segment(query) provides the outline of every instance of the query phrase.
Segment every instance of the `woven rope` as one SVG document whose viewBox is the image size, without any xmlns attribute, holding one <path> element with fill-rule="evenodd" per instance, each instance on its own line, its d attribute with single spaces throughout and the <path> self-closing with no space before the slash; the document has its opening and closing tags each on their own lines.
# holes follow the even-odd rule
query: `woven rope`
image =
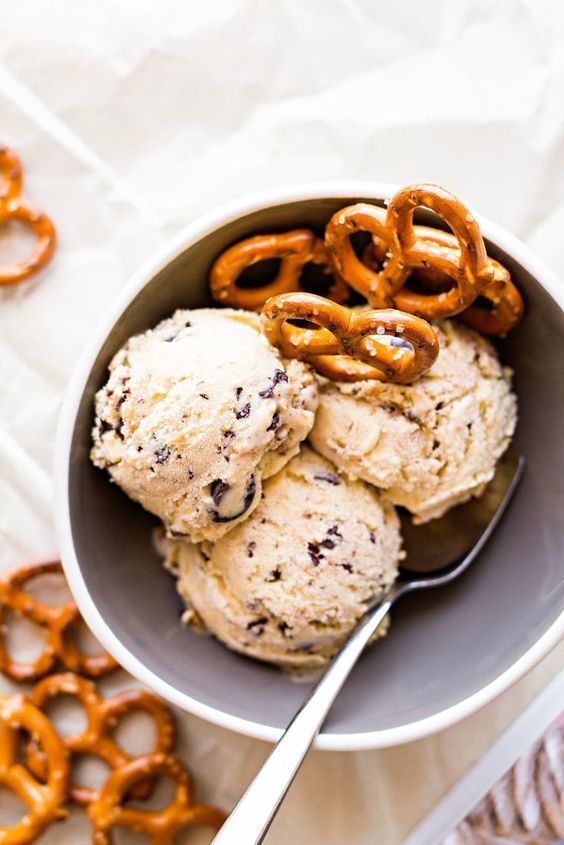
<svg viewBox="0 0 564 845">
<path fill-rule="evenodd" d="M 527 842 L 531 845 L 548 845 L 564 838 L 564 720 L 560 719 L 530 751 L 523 755 L 506 775 L 502 778 L 454 831 L 444 839 L 442 845 L 520 845 Z"/>
</svg>

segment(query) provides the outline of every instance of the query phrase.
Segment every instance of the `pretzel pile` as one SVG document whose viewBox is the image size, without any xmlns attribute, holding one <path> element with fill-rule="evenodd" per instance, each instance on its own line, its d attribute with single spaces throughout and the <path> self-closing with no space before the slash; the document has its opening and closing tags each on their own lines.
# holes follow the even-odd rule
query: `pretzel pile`
<svg viewBox="0 0 564 845">
<path fill-rule="evenodd" d="M 93 681 L 82 675 L 99 676 L 119 666 L 107 653 L 92 657 L 81 653 L 71 638 L 69 628 L 81 618 L 73 601 L 57 606 L 45 605 L 24 589 L 31 580 L 45 574 L 62 574 L 58 560 L 34 564 L 27 564 L 0 578 L 0 670 L 13 681 L 39 680 L 26 695 L 0 696 L 0 784 L 14 791 L 29 808 L 27 815 L 12 828 L 0 827 L 0 844 L 21 845 L 33 842 L 51 823 L 67 816 L 66 804 L 70 801 L 85 807 L 92 824 L 94 845 L 111 845 L 113 827 L 124 826 L 146 833 L 154 845 L 169 845 L 179 831 L 197 825 L 207 825 L 218 830 L 226 816 L 214 807 L 193 802 L 190 773 L 174 753 L 175 725 L 172 713 L 165 703 L 151 692 L 138 689 L 121 692 L 108 700 L 101 696 Z M 23 615 L 42 627 L 46 635 L 46 647 L 36 660 L 28 664 L 18 663 L 9 656 L 6 645 L 5 618 L 8 611 Z M 117 722 L 133 711 L 143 711 L 152 717 L 155 727 L 154 749 L 132 760 L 112 736 Z M 44 712 L 51 700 L 62 695 L 76 697 L 86 713 L 86 727 L 79 733 L 61 738 Z M 96 755 L 110 767 L 110 774 L 100 789 L 71 783 L 70 770 L 73 757 L 81 754 Z M 128 799 L 145 799 L 151 795 L 157 777 L 169 776 L 175 783 L 175 795 L 169 805 L 157 811 L 128 806 Z M 48 675 L 57 663 L 69 668 L 79 668 L 83 675 L 72 671 Z M 22 760 L 19 754 L 21 734 L 24 739 Z"/>
<path fill-rule="evenodd" d="M 47 676 L 35 686 L 28 697 L 39 710 L 45 710 L 50 700 L 62 695 L 70 695 L 76 697 L 82 705 L 86 715 L 87 725 L 81 733 L 65 737 L 64 744 L 69 753 L 99 756 L 112 770 L 128 764 L 131 758 L 123 751 L 112 737 L 112 733 L 118 720 L 130 712 L 141 710 L 152 716 L 156 728 L 155 751 L 167 753 L 174 747 L 175 727 L 171 712 L 161 700 L 145 690 L 134 690 L 123 692 L 110 699 L 105 699 L 101 697 L 92 681 L 73 673 L 65 673 Z M 36 776 L 43 777 L 46 769 L 46 756 L 33 739 L 27 744 L 25 760 L 28 767 Z M 92 788 L 70 784 L 70 797 L 75 803 L 86 805 L 98 799 L 98 791 Z M 147 783 L 133 797 L 148 797 Z"/>
<path fill-rule="evenodd" d="M 472 305 L 461 312 L 460 317 L 462 321 L 479 332 L 489 335 L 504 335 L 518 323 L 523 315 L 524 305 L 521 295 L 512 281 L 508 270 L 496 260 L 489 259 L 493 268 L 493 281 L 481 291 L 480 296 L 489 303 L 489 307 L 482 308 Z M 421 241 L 434 244 L 447 255 L 457 248 L 457 240 L 451 233 L 429 227 L 415 225 L 414 229 L 417 238 Z M 420 267 L 413 272 L 413 277 L 428 290 L 438 292 L 448 290 L 450 283 L 449 275 L 431 267 Z M 386 261 L 387 251 L 385 243 L 376 236 L 363 252 L 363 263 L 375 272 Z"/>
<path fill-rule="evenodd" d="M 0 145 L 0 225 L 13 221 L 17 221 L 33 231 L 37 240 L 35 250 L 25 259 L 10 265 L 0 265 L 0 285 L 10 285 L 18 283 L 26 279 L 46 265 L 50 260 L 54 252 L 56 244 L 56 232 L 53 222 L 44 212 L 30 205 L 22 196 L 23 173 L 20 159 L 12 149 Z"/>
<path fill-rule="evenodd" d="M 210 273 L 210 294 L 221 304 L 262 312 L 269 338 L 287 354 L 307 360 L 320 372 L 338 381 L 376 378 L 402 383 L 412 381 L 428 368 L 425 363 L 434 354 L 428 327 L 411 319 L 434 320 L 458 316 L 471 327 L 487 335 L 504 335 L 518 323 L 524 312 L 523 300 L 504 265 L 488 256 L 478 224 L 467 208 L 453 195 L 437 185 L 421 184 L 401 188 L 384 208 L 363 201 L 343 208 L 333 214 L 326 227 L 323 241 L 308 229 L 250 237 L 229 247 L 215 260 Z M 413 329 L 415 338 L 425 338 L 423 355 L 413 343 L 409 353 L 378 344 L 378 349 L 366 354 L 373 344 L 366 332 L 361 339 L 349 337 L 349 330 L 368 326 L 365 315 L 356 323 L 338 308 L 349 300 L 352 290 L 362 295 L 373 309 L 395 309 L 390 321 L 401 319 L 405 327 L 404 340 Z M 281 298 L 285 295 L 313 296 L 302 287 L 302 272 L 307 263 L 320 263 L 333 279 L 322 309 L 318 300 Z M 275 278 L 251 289 L 237 283 L 248 266 L 273 257 L 281 260 Z M 413 224 L 414 211 L 420 207 L 432 210 L 449 226 L 451 232 Z M 304 309 L 310 313 L 309 321 L 327 328 L 328 322 L 336 328 L 332 341 L 318 329 L 308 334 L 287 325 L 288 320 L 305 319 Z M 359 257 L 352 240 L 356 233 L 365 233 L 372 239 Z M 389 335 L 389 323 L 379 323 L 379 333 Z M 314 307 L 321 313 L 322 323 L 312 317 Z M 374 313 L 356 309 L 355 315 Z"/>
</svg>

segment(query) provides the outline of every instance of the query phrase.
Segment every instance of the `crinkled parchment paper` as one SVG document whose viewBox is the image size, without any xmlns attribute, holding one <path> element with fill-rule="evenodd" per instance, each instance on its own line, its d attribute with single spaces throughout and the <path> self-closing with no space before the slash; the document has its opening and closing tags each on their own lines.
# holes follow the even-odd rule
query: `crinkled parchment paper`
<svg viewBox="0 0 564 845">
<path fill-rule="evenodd" d="M 559 0 L 466 0 L 405 0 L 400 4 L 371 0 L 221 0 L 211 3 L 99 0 L 95 3 L 21 1 L 5 11 L 0 42 L 0 141 L 15 146 L 26 165 L 26 194 L 55 218 L 61 240 L 54 262 L 35 280 L 0 294 L 0 566 L 6 570 L 24 559 L 57 553 L 52 520 L 51 464 L 58 409 L 74 363 L 92 327 L 134 269 L 180 227 L 224 200 L 268 186 L 339 177 L 401 182 L 430 180 L 445 184 L 476 210 L 507 226 L 539 252 L 557 272 L 564 270 L 564 94 L 563 7 Z M 345 754 L 316 752 L 309 756 L 267 840 L 274 845 L 391 845 L 401 838 L 546 682 L 563 658 L 560 650 L 492 706 L 439 736 L 396 749 Z M 182 753 L 197 774 L 201 798 L 230 807 L 266 755 L 267 745 L 180 714 Z M 53 827 L 41 840 L 45 845 L 89 842 L 86 824 L 77 813 L 68 824 Z M 1 231 L 0 255 L 25 247 L 11 232 Z M 103 685 L 108 688 L 132 684 L 123 673 Z M 26 647 L 28 633 L 21 631 L 17 646 Z"/>
</svg>

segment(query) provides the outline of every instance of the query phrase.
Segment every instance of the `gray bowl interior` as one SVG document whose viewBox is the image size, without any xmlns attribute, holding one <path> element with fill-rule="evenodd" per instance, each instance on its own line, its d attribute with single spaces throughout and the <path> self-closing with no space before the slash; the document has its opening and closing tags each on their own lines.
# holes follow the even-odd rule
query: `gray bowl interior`
<svg viewBox="0 0 564 845">
<path fill-rule="evenodd" d="M 564 507 L 564 314 L 532 275 L 491 243 L 488 251 L 507 265 L 527 300 L 527 314 L 521 325 L 500 346 L 501 358 L 515 369 L 515 383 L 520 401 L 520 420 L 516 443 L 529 462 L 525 477 L 509 512 L 477 564 L 455 585 L 430 594 L 403 599 L 394 612 L 390 635 L 364 655 L 333 709 L 324 732 L 345 734 L 389 729 L 429 717 L 479 691 L 518 660 L 552 624 L 563 609 Z M 233 241 L 253 233 L 308 226 L 321 230 L 332 212 L 357 198 L 300 201 L 257 211 L 226 225 L 186 249 L 143 288 L 116 322 L 91 371 L 76 420 L 72 443 L 69 490 L 73 541 L 86 585 L 102 617 L 125 647 L 152 672 L 182 692 L 213 708 L 268 726 L 283 727 L 304 696 L 304 689 L 276 669 L 232 654 L 212 638 L 199 636 L 180 625 L 181 604 L 171 577 L 162 570 L 150 538 L 156 521 L 117 489 L 88 460 L 94 393 L 104 380 L 109 358 L 130 335 L 144 330 L 179 307 L 199 307 L 209 303 L 207 276 L 213 258 Z"/>
</svg>

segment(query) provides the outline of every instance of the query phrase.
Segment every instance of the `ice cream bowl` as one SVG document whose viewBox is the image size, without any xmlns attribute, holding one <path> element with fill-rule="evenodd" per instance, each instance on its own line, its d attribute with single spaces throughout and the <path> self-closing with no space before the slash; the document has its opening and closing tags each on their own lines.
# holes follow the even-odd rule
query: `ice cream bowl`
<svg viewBox="0 0 564 845">
<path fill-rule="evenodd" d="M 383 204 L 395 186 L 363 183 L 327 183 L 273 191 L 226 205 L 188 226 L 135 275 L 87 346 L 72 379 L 62 411 L 55 461 L 56 517 L 61 554 L 70 587 L 88 624 L 102 643 L 130 673 L 176 705 L 219 725 L 266 740 L 276 740 L 308 690 L 276 668 L 235 655 L 210 636 L 203 636 L 179 623 L 183 608 L 172 578 L 163 570 L 151 537 L 157 521 L 126 496 L 89 462 L 94 393 L 104 381 L 109 360 L 128 337 L 150 327 L 177 308 L 211 305 L 206 281 L 212 261 L 228 245 L 251 234 L 308 226 L 321 231 L 333 211 L 361 199 Z M 564 635 L 564 525 L 561 516 L 564 499 L 564 442 L 557 421 L 564 419 L 564 293 L 556 277 L 516 238 L 488 220 L 478 218 L 490 254 L 505 263 L 525 298 L 527 313 L 520 325 L 498 344 L 503 361 L 514 368 L 521 415 L 514 444 L 528 459 L 527 473 L 508 514 L 473 570 L 449 588 L 399 604 L 389 636 L 366 651 L 340 696 L 316 742 L 318 748 L 341 750 L 382 747 L 413 740 L 444 728 L 478 710 L 517 681 L 551 650 Z M 420 222 L 438 223 L 423 211 Z"/>
</svg>

